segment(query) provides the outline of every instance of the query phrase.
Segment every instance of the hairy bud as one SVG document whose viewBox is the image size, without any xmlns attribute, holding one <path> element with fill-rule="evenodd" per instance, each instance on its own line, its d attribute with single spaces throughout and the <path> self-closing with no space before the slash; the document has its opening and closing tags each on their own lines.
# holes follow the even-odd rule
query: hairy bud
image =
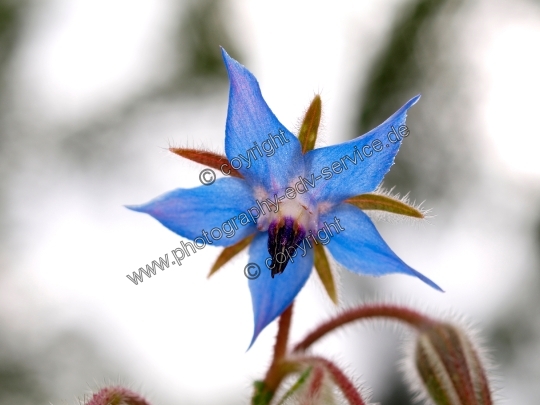
<svg viewBox="0 0 540 405">
<path fill-rule="evenodd" d="M 329 374 L 321 364 L 311 366 L 304 371 L 297 380 L 288 390 L 282 398 L 277 403 L 277 405 L 338 405 L 337 398 L 335 394 L 335 386 Z"/>
<path fill-rule="evenodd" d="M 431 400 L 437 405 L 493 405 L 492 396 L 485 370 L 480 360 L 478 352 L 467 335 L 461 330 L 451 324 L 443 323 L 436 323 L 420 331 L 417 339 L 415 351 L 415 366 L 421 379 L 422 384 Z"/>
<path fill-rule="evenodd" d="M 89 401 L 84 404 L 86 405 L 151 405 L 144 398 L 137 394 L 131 391 L 121 387 L 108 387 L 100 390 L 99 392 L 95 393 Z"/>
</svg>

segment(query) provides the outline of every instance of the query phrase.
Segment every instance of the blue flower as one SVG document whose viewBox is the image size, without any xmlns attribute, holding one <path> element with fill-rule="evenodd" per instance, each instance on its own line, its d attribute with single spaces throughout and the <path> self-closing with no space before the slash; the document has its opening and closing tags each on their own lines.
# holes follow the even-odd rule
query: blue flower
<svg viewBox="0 0 540 405">
<path fill-rule="evenodd" d="M 325 245 L 336 261 L 352 272 L 365 275 L 378 276 L 390 273 L 402 273 L 415 276 L 431 286 L 442 291 L 436 284 L 403 262 L 386 244 L 367 215 L 360 208 L 370 208 L 368 200 L 375 202 L 372 208 L 384 209 L 380 202 L 387 197 L 371 193 L 377 188 L 392 165 L 403 138 L 409 133 L 405 123 L 407 111 L 421 96 L 414 97 L 383 123 L 368 133 L 342 144 L 310 150 L 279 121 L 263 99 L 258 83 L 252 73 L 222 50 L 230 81 L 230 89 L 225 141 L 226 158 L 208 152 L 183 149 L 174 150 L 178 154 L 219 169 L 230 176 L 218 179 L 214 184 L 190 189 L 176 189 L 145 204 L 128 208 L 149 214 L 175 233 L 196 242 L 227 247 L 225 261 L 249 244 L 249 261 L 258 265 L 262 271 L 259 277 L 249 281 L 254 314 L 254 330 L 252 344 L 262 330 L 289 306 L 306 282 L 315 264 L 324 268 L 326 257 L 321 246 Z M 393 204 L 397 207 L 400 202 L 387 198 Z M 372 199 L 361 199 L 368 194 Z"/>
</svg>

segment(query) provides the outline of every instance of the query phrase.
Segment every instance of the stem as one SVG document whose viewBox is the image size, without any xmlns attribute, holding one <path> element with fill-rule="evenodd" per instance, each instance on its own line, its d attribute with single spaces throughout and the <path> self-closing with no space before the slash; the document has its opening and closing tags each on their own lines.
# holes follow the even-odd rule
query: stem
<svg viewBox="0 0 540 405">
<path fill-rule="evenodd" d="M 304 351 L 315 342 L 322 337 L 333 330 L 346 324 L 357 320 L 377 317 L 390 318 L 401 321 L 411 326 L 421 330 L 436 322 L 432 319 L 413 310 L 389 304 L 377 304 L 373 305 L 366 305 L 362 307 L 348 310 L 334 318 L 324 323 L 308 335 L 299 343 L 294 347 L 293 352 L 300 352 Z"/>
<path fill-rule="evenodd" d="M 273 361 L 274 363 L 280 360 L 285 356 L 287 347 L 290 328 L 292 316 L 293 304 L 292 302 L 291 304 L 282 314 L 279 319 L 278 328 L 278 333 L 276 338 L 276 342 L 274 348 L 274 357 Z"/>
<path fill-rule="evenodd" d="M 272 362 L 263 381 L 263 388 L 260 394 L 270 401 L 285 375 L 286 371 L 283 367 L 282 361 L 286 354 L 292 315 L 293 303 L 279 316 L 278 329 Z M 253 404 L 254 397 L 252 401 Z"/>
</svg>

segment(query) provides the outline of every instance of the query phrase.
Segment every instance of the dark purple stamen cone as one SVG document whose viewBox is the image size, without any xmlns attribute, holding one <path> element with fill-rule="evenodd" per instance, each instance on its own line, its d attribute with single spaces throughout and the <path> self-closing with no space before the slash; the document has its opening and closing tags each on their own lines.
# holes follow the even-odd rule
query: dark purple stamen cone
<svg viewBox="0 0 540 405">
<path fill-rule="evenodd" d="M 270 266 L 272 279 L 275 274 L 279 274 L 284 271 L 290 259 L 295 253 L 298 243 L 304 238 L 306 233 L 304 229 L 290 217 L 285 217 L 285 218 L 272 222 L 269 227 L 268 232 L 268 250 L 272 259 Z"/>
</svg>

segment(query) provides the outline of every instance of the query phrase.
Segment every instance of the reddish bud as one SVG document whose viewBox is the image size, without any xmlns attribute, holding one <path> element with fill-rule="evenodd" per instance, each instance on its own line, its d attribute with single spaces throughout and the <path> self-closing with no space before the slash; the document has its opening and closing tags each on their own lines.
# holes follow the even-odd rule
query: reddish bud
<svg viewBox="0 0 540 405">
<path fill-rule="evenodd" d="M 427 394 L 436 405 L 493 405 L 492 396 L 485 370 L 477 350 L 472 343 L 469 337 L 461 330 L 453 325 L 445 323 L 437 323 L 420 331 L 417 339 L 415 351 L 415 365 L 423 387 Z"/>
<path fill-rule="evenodd" d="M 137 394 L 131 391 L 121 387 L 108 387 L 100 390 L 99 392 L 95 393 L 89 401 L 84 404 L 86 405 L 151 405 L 144 398 Z"/>
</svg>

